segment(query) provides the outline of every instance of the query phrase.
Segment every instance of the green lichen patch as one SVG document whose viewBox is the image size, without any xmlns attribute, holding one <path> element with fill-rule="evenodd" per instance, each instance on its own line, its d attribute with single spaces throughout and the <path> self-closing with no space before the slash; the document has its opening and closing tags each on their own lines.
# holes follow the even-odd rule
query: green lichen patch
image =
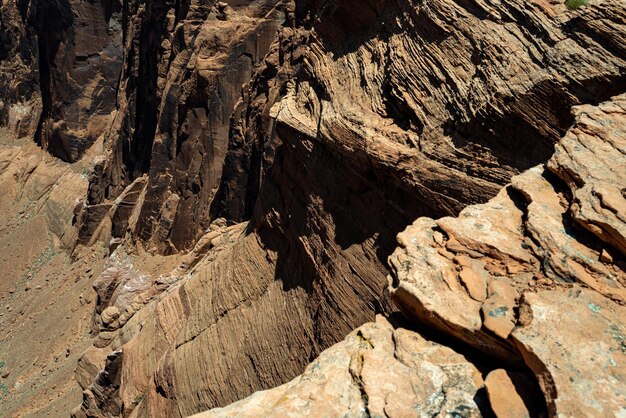
<svg viewBox="0 0 626 418">
<path fill-rule="evenodd" d="M 573 10 L 577 9 L 587 4 L 588 2 L 588 0 L 567 0 L 566 3 L 565 3 L 567 7 Z"/>
<path fill-rule="evenodd" d="M 508 307 L 504 306 L 502 306 L 495 309 L 489 311 L 488 314 L 491 317 L 495 318 L 505 316 L 508 311 Z"/>
<path fill-rule="evenodd" d="M 617 351 L 621 351 L 624 354 L 626 354 L 626 337 L 620 332 L 620 328 L 616 325 L 612 325 L 609 327 L 610 331 L 609 332 L 612 338 L 616 341 L 618 345 L 617 347 Z"/>
<path fill-rule="evenodd" d="M 601 309 L 601 307 L 593 303 L 589 303 L 588 306 L 589 309 L 595 313 L 600 313 Z"/>
</svg>

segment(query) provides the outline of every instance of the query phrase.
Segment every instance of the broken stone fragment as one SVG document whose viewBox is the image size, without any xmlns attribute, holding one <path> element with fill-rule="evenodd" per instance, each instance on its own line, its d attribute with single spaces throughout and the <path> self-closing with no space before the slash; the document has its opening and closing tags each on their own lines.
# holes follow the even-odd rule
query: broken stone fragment
<svg viewBox="0 0 626 418">
<path fill-rule="evenodd" d="M 498 418 L 529 418 L 532 416 L 525 403 L 523 396 L 528 396 L 528 384 L 523 377 L 506 371 L 502 369 L 498 369 L 489 373 L 485 381 L 485 385 L 492 409 Z"/>
<path fill-rule="evenodd" d="M 111 306 L 107 308 L 102 312 L 101 317 L 103 324 L 108 325 L 112 323 L 114 321 L 119 318 L 120 314 L 121 314 L 120 309 L 115 306 Z"/>
<path fill-rule="evenodd" d="M 517 293 L 513 287 L 508 282 L 508 278 L 492 278 L 489 283 L 489 297 L 483 304 L 481 308 L 484 327 L 491 331 L 501 338 L 506 339 L 509 335 L 515 326 L 515 313 Z"/>
<path fill-rule="evenodd" d="M 485 270 L 484 265 L 481 261 L 472 259 L 466 256 L 458 256 L 454 259 L 461 266 L 461 270 L 459 273 L 459 277 L 464 286 L 467 290 L 469 295 L 475 300 L 481 302 L 487 298 L 487 285 L 489 278 L 489 273 Z"/>
</svg>

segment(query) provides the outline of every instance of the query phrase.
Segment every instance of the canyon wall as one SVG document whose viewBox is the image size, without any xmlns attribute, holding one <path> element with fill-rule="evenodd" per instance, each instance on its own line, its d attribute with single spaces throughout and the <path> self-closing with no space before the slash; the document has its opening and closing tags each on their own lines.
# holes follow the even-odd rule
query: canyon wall
<svg viewBox="0 0 626 418">
<path fill-rule="evenodd" d="M 560 383 L 539 353 L 551 337 L 528 319 L 537 305 L 570 307 L 551 290 L 525 296 L 530 283 L 557 287 L 564 281 L 590 306 L 617 312 L 623 301 L 623 196 L 624 180 L 615 170 L 589 191 L 585 177 L 596 161 L 568 162 L 564 155 L 583 146 L 604 147 L 622 135 L 598 131 L 592 145 L 570 145 L 573 135 L 598 128 L 584 118 L 586 111 L 621 133 L 622 98 L 606 101 L 626 90 L 626 10 L 622 1 L 597 0 L 574 11 L 562 3 L 543 1 L 390 0 L 230 1 L 66 1 L 46 2 L 10 0 L 2 5 L 0 118 L 12 136 L 29 138 L 55 157 L 88 167 L 89 189 L 78 199 L 63 246 L 76 258 L 87 247 L 103 247 L 108 255 L 102 273 L 93 279 L 96 297 L 91 327 L 95 343 L 80 360 L 76 375 L 85 393 L 73 416 L 185 416 L 230 404 L 263 389 L 298 390 L 293 380 L 326 349 L 343 340 L 342 362 L 363 348 L 350 332 L 376 318 L 385 358 L 399 355 L 383 341 L 418 332 L 457 353 L 495 359 L 497 367 L 467 366 L 469 397 L 473 414 L 485 412 L 475 393 L 490 389 L 488 376 L 498 368 L 521 374 L 535 392 L 543 390 L 539 408 L 553 415 L 573 407 L 556 399 Z M 177 268 L 145 273 L 141 259 L 172 256 L 178 260 Z M 596 165 L 623 167 L 623 146 L 618 144 Z M 487 232 L 464 221 L 488 211 L 490 225 L 502 225 Z M 573 224 L 587 230 L 572 241 L 558 234 Z M 532 226 L 535 201 L 549 217 Z M 601 255 L 614 261 L 593 264 Z M 623 386 L 622 376 L 606 378 Z M 596 210 L 608 205 L 614 215 Z M 613 397 L 601 409 L 612 409 Z"/>
</svg>

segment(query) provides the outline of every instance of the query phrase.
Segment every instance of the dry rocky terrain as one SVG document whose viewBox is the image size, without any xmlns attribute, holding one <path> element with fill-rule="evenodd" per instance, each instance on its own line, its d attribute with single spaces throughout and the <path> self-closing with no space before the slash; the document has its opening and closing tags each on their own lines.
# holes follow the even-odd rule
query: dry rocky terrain
<svg viewBox="0 0 626 418">
<path fill-rule="evenodd" d="M 107 417 L 578 417 L 626 417 L 626 3 L 622 0 L 590 0 L 580 7 L 558 0 L 226 0 L 3 0 L 0 15 L 0 417 Z"/>
</svg>

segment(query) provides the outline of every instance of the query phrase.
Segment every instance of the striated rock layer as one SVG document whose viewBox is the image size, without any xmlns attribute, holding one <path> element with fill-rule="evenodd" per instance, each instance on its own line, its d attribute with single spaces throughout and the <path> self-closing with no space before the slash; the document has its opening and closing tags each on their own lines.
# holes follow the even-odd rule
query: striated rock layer
<svg viewBox="0 0 626 418">
<path fill-rule="evenodd" d="M 479 371 L 462 356 L 447 347 L 427 341 L 415 333 L 401 328 L 395 329 L 379 315 L 375 323 L 369 323 L 357 329 L 343 341 L 325 351 L 309 365 L 303 374 L 289 383 L 271 390 L 257 393 L 246 399 L 225 407 L 194 415 L 197 418 L 239 417 L 272 417 L 299 416 L 340 417 L 385 416 L 390 417 L 425 416 L 452 416 L 477 417 L 481 415 L 474 399 L 483 382 Z"/>
<path fill-rule="evenodd" d="M 85 243 L 94 231 L 94 222 L 113 222 L 112 237 L 122 238 L 127 235 L 150 250 L 166 253 L 189 250 L 211 222 L 210 208 L 218 187 L 228 143 L 232 111 L 241 96 L 241 86 L 249 81 L 255 68 L 265 55 L 284 16 L 279 0 L 213 2 L 191 1 L 126 2 L 123 26 L 125 32 L 124 65 L 120 77 L 116 112 L 105 140 L 108 156 L 98 162 L 91 183 L 81 234 Z M 109 211 L 116 200 L 130 189 L 141 192 L 135 222 L 128 226 L 128 214 Z M 147 177 L 140 185 L 135 182 L 143 176 Z"/>
<path fill-rule="evenodd" d="M 2 30 L 0 53 L 2 73 L 0 77 L 0 120 L 16 137 L 30 137 L 53 155 L 65 161 L 76 162 L 107 129 L 108 122 L 115 107 L 119 75 L 122 64 L 122 28 L 120 24 L 122 7 L 118 0 L 104 0 L 100 2 L 81 0 L 69 0 L 55 1 L 30 0 L 18 1 L 4 1 L 0 9 L 0 19 Z"/>
<path fill-rule="evenodd" d="M 107 393 L 97 381 L 89 390 L 82 412 L 96 413 L 98 404 L 115 402 L 125 414 L 147 416 L 163 411 L 172 416 L 183 416 L 235 401 L 257 390 L 282 384 L 302 372 L 308 362 L 378 312 L 394 311 L 383 295 L 386 257 L 395 249 L 395 234 L 420 215 L 438 216 L 458 212 L 464 205 L 491 198 L 514 173 L 545 161 L 573 120 L 569 108 L 582 101 L 600 100 L 623 87 L 624 61 L 620 46 L 598 40 L 604 36 L 617 40 L 623 32 L 624 10 L 604 1 L 585 11 L 569 11 L 565 6 L 538 2 L 468 7 L 463 3 L 444 1 L 423 6 L 402 2 L 332 6 L 322 2 L 308 4 L 309 18 L 282 28 L 242 98 L 243 109 L 232 122 L 231 138 L 215 213 L 237 221 L 251 213 L 251 220 L 227 248 L 210 254 L 159 297 L 147 302 L 116 333 L 105 329 L 97 343 L 123 359 L 104 371 L 116 377 L 115 389 Z M 419 282 L 423 294 L 432 299 L 412 307 L 413 295 L 399 284 L 392 289 L 400 306 L 420 319 L 518 368 L 526 364 L 525 350 L 507 341 L 518 320 L 519 288 L 491 278 L 485 262 L 474 258 L 481 247 L 452 263 L 444 255 L 430 254 L 419 269 L 451 281 Z M 185 219 L 178 193 L 161 200 L 148 225 L 161 235 L 139 234 L 153 186 L 147 181 L 123 236 L 159 246 L 176 231 L 176 218 Z M 507 216 L 497 223 L 521 232 L 524 203 L 531 209 L 533 199 L 561 214 L 560 200 L 542 191 L 551 187 L 538 169 L 532 169 L 515 181 L 530 183 L 528 202 L 501 192 L 502 204 L 521 217 Z M 532 276 L 530 251 L 508 237 L 497 243 L 510 255 L 495 267 Z M 559 253 L 549 253 L 542 275 L 577 274 L 589 257 L 583 254 L 576 263 L 561 265 Z M 421 218 L 415 228 L 418 239 L 433 239 L 427 228 L 453 228 L 460 222 L 445 218 L 438 223 Z M 586 253 L 558 230 L 533 245 L 543 249 L 559 240 L 568 240 L 564 251 Z M 598 287 L 608 286 L 615 269 L 606 268 L 591 276 Z M 554 216 L 542 209 L 536 219 L 523 220 L 543 230 L 541 216 Z M 412 230 L 404 234 L 403 245 L 411 249 Z M 157 178 L 160 169 L 152 164 L 147 176 Z M 447 307 L 450 318 L 430 311 Z M 393 263 L 397 272 L 406 270 L 402 260 Z M 465 235 L 450 232 L 462 247 Z M 165 157 L 154 143 L 152 156 Z M 451 240 L 441 232 L 442 249 Z M 479 236 L 473 230 L 465 233 L 471 240 Z M 347 19 L 357 9 L 360 19 Z M 458 264 L 462 281 L 455 283 Z M 106 302 L 97 311 L 107 312 Z"/>
<path fill-rule="evenodd" d="M 540 398 L 534 393 L 533 383 L 516 362 L 521 362 L 533 372 L 546 399 L 549 416 L 619 416 L 624 413 L 626 378 L 623 366 L 626 357 L 623 289 L 626 285 L 626 254 L 611 244 L 621 237 L 607 232 L 621 229 L 624 221 L 602 222 L 605 229 L 594 229 L 576 216 L 582 201 L 574 197 L 578 189 L 600 189 L 609 171 L 612 175 L 601 198 L 618 207 L 626 201 L 620 190 L 626 183 L 626 96 L 619 96 L 597 106 L 578 106 L 575 125 L 557 145 L 557 152 L 549 162 L 522 173 L 486 204 L 467 207 L 457 218 L 420 218 L 398 236 L 400 246 L 389 259 L 393 271 L 390 286 L 393 298 L 411 318 L 438 331 L 435 335 L 452 337 L 446 342 L 473 354 L 470 358 L 478 361 L 483 375 L 468 360 L 411 330 L 389 324 L 381 318 L 354 331 L 347 339 L 323 352 L 297 379 L 271 390 L 258 392 L 241 401 L 196 415 L 200 417 L 275 416 L 451 416 L 482 416 L 487 411 L 479 390 L 485 387 L 492 412 L 501 417 L 543 416 Z M 598 219 L 608 205 L 595 205 L 587 219 Z M 577 177 L 569 187 L 559 173 Z M 495 355 L 508 370 L 496 369 Z M 608 211 L 619 218 L 623 210 Z M 471 345 L 486 357 L 468 349 Z"/>
<path fill-rule="evenodd" d="M 381 343 L 370 348 L 383 380 L 416 373 L 428 380 L 422 369 L 386 343 L 407 337 L 414 352 L 448 352 L 461 367 L 462 395 L 449 408 L 468 407 L 468 414 L 479 414 L 474 397 L 483 384 L 495 410 L 524 414 L 528 398 L 506 396 L 519 379 L 542 388 L 550 414 L 620 414 L 624 265 L 623 98 L 607 99 L 626 90 L 626 9 L 620 1 L 596 0 L 578 10 L 544 0 L 481 1 L 268 0 L 42 1 L 6 0 L 1 9 L 0 121 L 15 135 L 28 136 L 57 157 L 89 170 L 89 186 L 70 214 L 62 193 L 63 209 L 52 213 L 51 228 L 70 231 L 61 243 L 78 259 L 87 247 L 104 249 L 106 257 L 93 280 L 95 304 L 91 325 L 94 341 L 79 362 L 75 378 L 85 390 L 73 416 L 185 416 L 230 404 L 263 389 L 284 385 L 302 372 L 313 359 L 338 356 L 335 385 L 346 385 L 353 406 L 331 399 L 318 407 L 363 408 L 403 415 L 408 404 L 443 414 L 448 407 L 426 398 L 446 390 L 446 383 L 433 378 L 431 388 L 402 387 L 403 393 L 416 392 L 406 405 L 380 400 L 395 391 L 386 387 L 361 387 L 372 375 L 345 362 L 362 354 L 353 334 L 329 355 L 321 353 L 379 314 L 392 318 L 397 307 L 444 339 L 434 344 L 412 330 L 391 329 L 382 319 L 373 327 Z M 293 391 L 302 397 L 315 389 L 297 381 L 243 403 L 280 415 L 270 397 Z M 453 345 L 458 353 L 474 351 L 496 363 L 466 384 L 473 367 L 441 345 Z M 355 388 L 366 391 L 368 402 L 353 396 Z M 171 254 L 155 267 L 141 264 Z M 446 368 L 429 359 L 436 375 Z M 387 261 L 392 252 L 390 293 Z M 575 128 L 572 107 L 580 104 Z M 592 375 L 608 384 L 592 386 Z M 306 376 L 323 378 L 311 368 Z M 357 382 L 345 381 L 347 369 Z"/>
<path fill-rule="evenodd" d="M 103 213 L 101 224 L 80 230 L 86 240 L 94 230 L 113 231 L 107 237 L 126 239 L 128 246 L 166 252 L 188 247 L 208 230 L 209 222 L 218 215 L 235 222 L 251 217 L 244 231 L 228 235 L 229 245 L 208 254 L 164 293 L 139 302 L 119 330 L 101 329 L 97 345 L 117 358 L 104 369 L 108 380 L 96 380 L 87 390 L 81 414 L 97 414 L 102 405 L 116 404 L 123 415 L 148 416 L 163 412 L 171 416 L 183 416 L 235 401 L 257 390 L 279 385 L 297 376 L 312 359 L 360 325 L 373 319 L 375 312 L 390 313 L 394 310 L 384 293 L 387 256 L 394 252 L 396 234 L 416 217 L 455 214 L 466 205 L 492 198 L 511 175 L 545 161 L 573 121 L 569 109 L 580 102 L 602 100 L 623 87 L 626 64 L 621 46 L 601 39 L 616 39 L 624 33 L 624 9 L 604 1 L 582 11 L 570 11 L 563 5 L 534 2 L 468 6 L 464 2 L 444 1 L 420 5 L 397 1 L 384 3 L 334 4 L 317 1 L 296 9 L 295 23 L 286 8 L 285 24 L 245 90 L 230 125 L 228 149 L 223 148 L 226 164 L 209 181 L 220 187 L 208 201 L 204 182 L 195 187 L 191 165 L 179 172 L 185 185 L 170 189 L 172 163 L 197 161 L 183 157 L 188 138 L 177 155 L 164 118 L 158 120 L 152 145 L 142 144 L 139 124 L 131 137 L 120 135 L 112 156 L 96 168 L 83 221 L 98 219 L 90 214 Z M 520 293 L 490 278 L 484 266 L 469 255 L 458 260 L 468 298 L 442 284 L 424 290 L 433 306 L 464 306 L 450 311 L 454 320 L 417 312 L 419 318 L 518 368 L 526 364 L 522 349 L 505 341 L 516 323 L 515 303 Z M 233 34 L 232 27 L 255 11 L 256 3 L 230 11 L 222 6 L 211 7 L 198 32 Z M 456 278 L 456 269 L 441 255 L 422 269 Z M 532 262 L 524 250 L 512 249 L 510 268 Z M 491 327 L 498 331 L 482 332 L 482 311 L 497 310 Z M 541 175 L 536 168 L 519 178 L 541 189 Z M 579 267 L 559 265 L 557 255 L 548 268 L 556 272 Z M 96 310 L 112 320 L 110 306 L 104 299 Z M 167 116 L 166 96 L 157 95 L 161 117 Z M 403 292 L 393 289 L 401 306 L 407 310 Z M 601 272 L 594 280 L 605 286 L 609 276 Z M 153 151 L 133 154 L 132 148 L 145 146 Z M 168 86 L 175 74 L 171 68 L 162 85 Z M 121 201 L 131 206 L 118 216 Z M 538 205 L 554 205 L 550 195 Z M 193 202 L 210 204 L 208 212 Z M 500 312 L 502 302 L 511 309 Z M 563 251 L 581 251 L 574 246 Z"/>
</svg>

